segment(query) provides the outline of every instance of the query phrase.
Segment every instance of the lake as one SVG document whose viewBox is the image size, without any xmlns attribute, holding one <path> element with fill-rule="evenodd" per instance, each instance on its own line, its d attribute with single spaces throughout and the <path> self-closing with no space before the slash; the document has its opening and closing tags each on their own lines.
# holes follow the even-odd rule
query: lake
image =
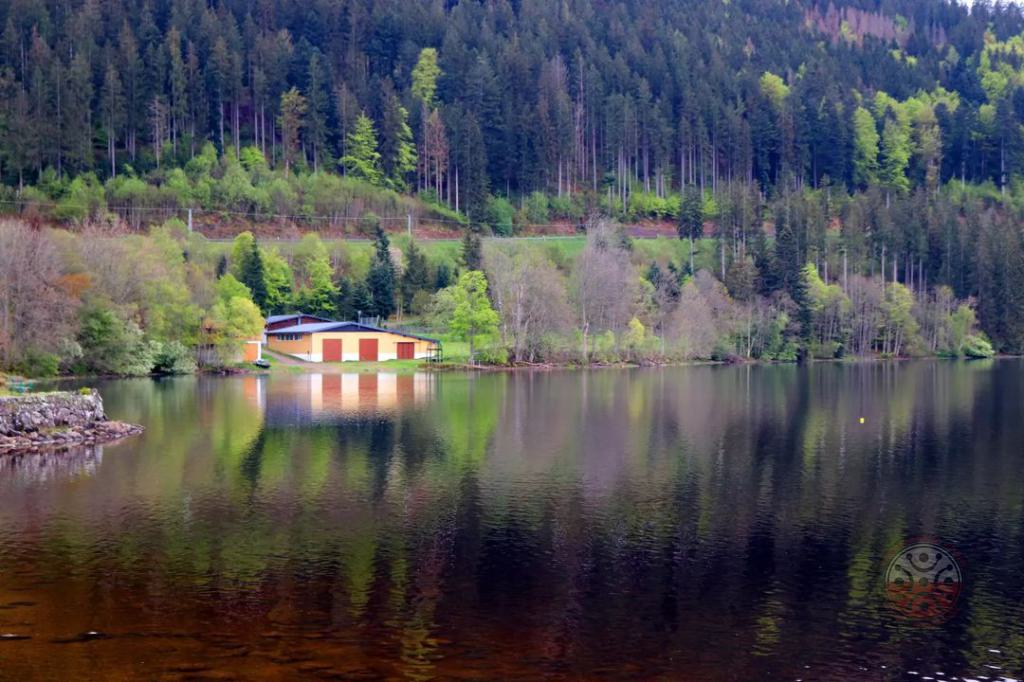
<svg viewBox="0 0 1024 682">
<path fill-rule="evenodd" d="M 317 374 L 124 380 L 97 382 L 111 417 L 145 425 L 145 434 L 117 444 L 54 455 L 0 456 L 0 679 L 90 680 L 183 679 L 597 679 L 750 680 L 1021 679 L 1024 673 L 1024 361 L 1003 360 L 972 363 L 922 362 L 497 373 Z M 958 593 L 946 612 L 929 618 L 901 612 L 886 581 L 903 548 L 924 541 L 956 558 Z"/>
</svg>

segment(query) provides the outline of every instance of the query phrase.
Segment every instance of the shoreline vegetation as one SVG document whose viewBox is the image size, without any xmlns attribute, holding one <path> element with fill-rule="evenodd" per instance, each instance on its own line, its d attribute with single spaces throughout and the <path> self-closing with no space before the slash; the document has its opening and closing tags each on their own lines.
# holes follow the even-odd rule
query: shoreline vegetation
<svg viewBox="0 0 1024 682">
<path fill-rule="evenodd" d="M 853 273 L 822 262 L 805 262 L 786 233 L 762 245 L 763 253 L 738 257 L 717 275 L 714 261 L 722 258 L 722 240 L 632 239 L 620 225 L 595 216 L 571 251 L 559 245 L 483 239 L 471 231 L 447 248 L 430 250 L 412 240 L 393 240 L 378 225 L 373 244 L 328 243 L 309 232 L 286 254 L 244 231 L 229 244 L 209 241 L 173 219 L 145 234 L 113 234 L 97 229 L 37 229 L 17 221 L 0 222 L 0 273 L 7 315 L 0 318 L 0 369 L 25 376 L 129 376 L 240 371 L 243 344 L 262 334 L 265 314 L 299 311 L 335 319 L 378 319 L 389 327 L 439 337 L 445 365 L 550 367 L 678 364 L 691 361 L 744 362 L 795 362 L 870 357 L 989 357 L 1018 350 L 1011 336 L 995 346 L 980 326 L 974 298 L 958 299 L 952 288 Z"/>
</svg>

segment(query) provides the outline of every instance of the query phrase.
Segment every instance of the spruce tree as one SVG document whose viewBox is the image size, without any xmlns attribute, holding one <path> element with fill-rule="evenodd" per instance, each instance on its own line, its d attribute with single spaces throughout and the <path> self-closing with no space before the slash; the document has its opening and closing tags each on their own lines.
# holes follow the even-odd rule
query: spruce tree
<svg viewBox="0 0 1024 682">
<path fill-rule="evenodd" d="M 774 262 L 775 268 L 774 286 L 785 290 L 796 300 L 796 292 L 801 280 L 802 261 L 796 236 L 789 221 L 782 216 L 779 221 L 781 225 L 777 231 Z"/>
<path fill-rule="evenodd" d="M 323 57 L 318 49 L 314 49 L 310 56 L 307 73 L 307 84 L 305 97 L 307 104 L 307 109 L 305 123 L 305 134 L 306 142 L 311 149 L 313 166 L 315 172 L 325 165 L 326 158 L 329 154 L 327 141 L 328 133 L 329 80 L 323 62 Z"/>
<path fill-rule="evenodd" d="M 704 219 L 703 199 L 699 191 L 695 188 L 688 188 L 683 191 L 679 215 L 678 234 L 680 239 L 687 239 L 689 243 L 689 253 L 688 264 L 691 274 L 693 270 L 694 250 L 694 241 L 702 236 Z"/>
<path fill-rule="evenodd" d="M 380 138 L 380 148 L 383 173 L 387 186 L 397 191 L 406 191 L 408 187 L 407 177 L 416 170 L 417 160 L 417 152 L 411 129 L 408 122 L 408 112 L 402 105 L 389 80 L 385 86 L 382 122 Z"/>
<path fill-rule="evenodd" d="M 799 270 L 790 291 L 791 296 L 797 308 L 797 316 L 800 327 L 798 358 L 801 362 L 810 357 L 810 348 L 812 336 L 814 317 L 813 301 L 810 292 L 809 281 L 811 276 L 816 276 L 816 272 L 813 264 L 808 264 L 803 268 Z"/>
<path fill-rule="evenodd" d="M 249 288 L 253 300 L 262 311 L 267 312 L 267 290 L 262 256 L 256 240 L 252 240 L 249 244 L 249 248 L 243 255 L 239 270 L 241 274 L 239 280 Z"/>
<path fill-rule="evenodd" d="M 438 290 L 446 288 L 451 284 L 453 279 L 451 269 L 447 263 L 440 263 L 437 267 L 435 276 L 434 289 Z"/>
<path fill-rule="evenodd" d="M 357 322 L 360 318 L 375 315 L 375 304 L 371 293 L 366 283 L 362 282 L 357 284 L 353 287 L 352 296 L 351 308 L 353 312 L 352 319 Z"/>
<path fill-rule="evenodd" d="M 462 241 L 461 260 L 467 271 L 483 270 L 482 241 L 478 234 L 471 230 L 467 230 Z"/>
<path fill-rule="evenodd" d="M 364 114 L 360 114 L 356 121 L 353 129 L 346 138 L 346 154 L 340 161 L 347 175 L 364 180 L 375 185 L 381 185 L 384 177 L 381 168 L 381 155 L 378 150 L 378 140 L 372 121 Z"/>
<path fill-rule="evenodd" d="M 356 320 L 356 312 L 354 308 L 354 288 L 351 280 L 346 277 L 341 277 L 337 283 L 334 304 L 337 316 L 341 320 Z"/>
<path fill-rule="evenodd" d="M 386 319 L 394 313 L 396 308 L 395 301 L 396 280 L 395 269 L 389 253 L 390 244 L 388 238 L 382 229 L 378 227 L 376 233 L 375 254 L 367 278 L 366 283 L 372 302 L 372 313 Z"/>
<path fill-rule="evenodd" d="M 405 270 L 402 275 L 400 288 L 402 301 L 406 311 L 410 308 L 415 294 L 419 291 L 428 289 L 430 282 L 430 275 L 427 260 L 422 250 L 418 248 L 415 242 L 410 242 L 405 259 Z"/>
</svg>

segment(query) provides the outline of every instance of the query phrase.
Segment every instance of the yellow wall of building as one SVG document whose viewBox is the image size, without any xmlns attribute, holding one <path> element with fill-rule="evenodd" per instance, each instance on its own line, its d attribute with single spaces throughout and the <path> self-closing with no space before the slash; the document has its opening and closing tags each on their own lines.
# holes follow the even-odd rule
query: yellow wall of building
<svg viewBox="0 0 1024 682">
<path fill-rule="evenodd" d="M 308 355 L 310 351 L 310 343 L 311 339 L 310 335 L 302 335 L 298 340 L 292 341 L 287 341 L 279 340 L 277 336 L 273 333 L 267 334 L 267 347 L 271 350 L 285 354 L 300 356 Z"/>
<path fill-rule="evenodd" d="M 328 339 L 341 339 L 342 345 L 343 361 L 355 361 L 359 359 L 359 340 L 364 339 L 374 339 L 378 341 L 378 360 L 385 361 L 397 359 L 397 343 L 410 342 L 415 344 L 415 355 L 417 359 L 427 357 L 435 344 L 431 342 L 384 332 L 322 332 L 312 334 L 312 344 L 310 352 L 312 361 L 321 362 L 323 357 L 323 340 Z"/>
<path fill-rule="evenodd" d="M 322 362 L 323 356 L 323 342 L 327 339 L 341 339 L 342 345 L 343 361 L 357 361 L 359 357 L 359 340 L 364 339 L 376 339 L 378 343 L 378 360 L 385 361 L 397 359 L 398 343 L 410 342 L 414 344 L 415 358 L 420 359 L 428 357 L 436 346 L 434 342 L 416 339 L 386 332 L 371 332 L 321 332 L 303 335 L 298 341 L 282 341 L 272 332 L 268 334 L 267 346 L 270 350 L 299 357 L 307 361 Z"/>
</svg>

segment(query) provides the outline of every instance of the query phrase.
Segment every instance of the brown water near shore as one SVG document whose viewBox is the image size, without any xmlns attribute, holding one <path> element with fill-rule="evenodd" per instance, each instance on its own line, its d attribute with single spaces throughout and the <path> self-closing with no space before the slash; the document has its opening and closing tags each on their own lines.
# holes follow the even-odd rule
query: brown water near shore
<svg viewBox="0 0 1024 682">
<path fill-rule="evenodd" d="M 531 373 L 315 374 L 112 381 L 99 384 L 110 417 L 144 425 L 145 433 L 113 446 L 74 448 L 62 457 L 31 455 L 0 459 L 0 680 L 566 679 L 786 680 L 1024 678 L 1024 361 L 1004 360 L 981 363 L 881 363 L 795 367 L 697 367 Z M 886 602 L 883 576 L 894 545 L 925 534 L 955 548 L 965 563 L 964 591 L 955 616 L 940 624 L 900 620 Z"/>
</svg>

